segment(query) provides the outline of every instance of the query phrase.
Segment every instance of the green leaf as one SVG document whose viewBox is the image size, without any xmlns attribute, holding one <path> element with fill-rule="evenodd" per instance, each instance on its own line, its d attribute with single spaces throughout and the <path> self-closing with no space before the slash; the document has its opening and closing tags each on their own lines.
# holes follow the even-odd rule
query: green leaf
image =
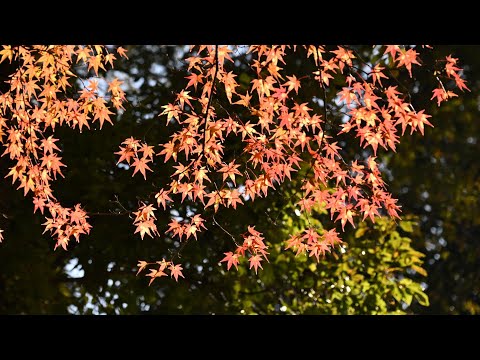
<svg viewBox="0 0 480 360">
<path fill-rule="evenodd" d="M 356 237 L 354 238 L 359 238 L 363 236 L 367 230 L 367 228 L 363 226 L 361 227 L 359 227 L 356 231 L 354 236 Z"/>
<path fill-rule="evenodd" d="M 392 295 L 396 301 L 400 303 L 402 299 L 402 295 L 398 288 L 396 287 L 395 286 L 392 290 Z"/>
<path fill-rule="evenodd" d="M 413 295 L 409 293 L 405 293 L 405 294 L 402 300 L 409 306 L 410 306 L 413 298 Z"/>
<path fill-rule="evenodd" d="M 401 229 L 406 232 L 413 232 L 413 225 L 411 221 L 400 221 L 400 223 L 399 224 Z"/>
<path fill-rule="evenodd" d="M 427 274 L 426 270 L 421 267 L 420 267 L 416 265 L 413 265 L 410 267 L 418 273 L 426 277 L 427 275 Z"/>
<path fill-rule="evenodd" d="M 419 302 L 420 305 L 425 306 L 429 306 L 429 300 L 428 295 L 422 291 L 420 292 L 415 292 L 414 297 L 415 295 L 415 299 Z"/>
</svg>

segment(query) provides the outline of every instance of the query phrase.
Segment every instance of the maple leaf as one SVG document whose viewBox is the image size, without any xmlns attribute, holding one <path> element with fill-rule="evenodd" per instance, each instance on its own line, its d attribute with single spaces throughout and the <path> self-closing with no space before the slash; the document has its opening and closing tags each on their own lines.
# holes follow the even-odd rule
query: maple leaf
<svg viewBox="0 0 480 360">
<path fill-rule="evenodd" d="M 291 76 L 287 76 L 287 78 L 290 80 L 284 84 L 287 86 L 288 86 L 288 91 L 290 91 L 295 90 L 296 94 L 298 94 L 298 90 L 301 86 L 299 79 L 297 79 L 295 75 Z"/>
<path fill-rule="evenodd" d="M 373 80 L 373 82 L 374 86 L 377 80 L 381 87 L 382 86 L 381 79 L 383 78 L 388 79 L 388 77 L 383 74 L 382 71 L 383 70 L 386 68 L 379 65 L 381 64 L 376 64 L 370 73 L 369 76 L 371 76 Z"/>
<path fill-rule="evenodd" d="M 114 64 L 113 66 L 113 61 L 117 59 L 116 58 L 114 54 L 112 53 L 105 55 L 105 63 L 107 63 L 108 62 L 113 69 Z M 109 86 L 108 92 L 109 91 L 111 91 Z M 116 78 L 114 81 L 118 81 Z"/>
<path fill-rule="evenodd" d="M 179 148 L 177 144 L 176 146 L 174 141 L 170 141 L 165 144 L 161 145 L 165 148 L 157 154 L 160 155 L 165 155 L 165 161 L 166 163 L 171 156 L 174 161 L 177 161 L 178 148 Z"/>
<path fill-rule="evenodd" d="M 172 232 L 174 236 L 177 235 L 181 238 L 183 236 L 184 230 L 183 226 L 176 220 L 174 219 L 169 223 L 169 227 L 168 230 L 164 233 L 167 233 Z"/>
<path fill-rule="evenodd" d="M 16 165 L 18 166 L 11 167 L 9 173 L 4 177 L 12 176 L 12 184 L 18 179 L 22 179 L 25 170 L 25 166 L 21 165 Z"/>
<path fill-rule="evenodd" d="M 192 98 L 189 94 L 189 91 L 186 91 L 182 90 L 177 96 L 177 101 L 181 102 L 180 103 L 180 108 L 184 110 L 184 106 L 185 102 L 191 107 L 192 107 L 192 105 L 189 100 L 193 99 Z"/>
<path fill-rule="evenodd" d="M 152 284 L 155 279 L 163 276 L 167 276 L 167 274 L 160 270 L 161 271 L 154 269 L 150 269 L 151 272 L 145 276 L 151 277 L 151 279 L 149 283 L 149 287 Z"/>
<path fill-rule="evenodd" d="M 192 235 L 194 236 L 197 241 L 197 237 L 196 233 L 198 229 L 196 225 L 194 224 L 187 224 L 185 227 L 184 232 L 186 235 L 186 239 L 187 239 Z"/>
<path fill-rule="evenodd" d="M 325 150 L 327 154 L 327 157 L 334 158 L 336 154 L 337 156 L 338 154 L 338 150 L 341 149 L 341 148 L 337 146 L 337 142 L 335 142 L 330 144 L 328 143 L 324 146 L 323 150 Z"/>
<path fill-rule="evenodd" d="M 417 127 L 419 128 L 422 135 L 424 135 L 424 126 L 425 124 L 433 127 L 435 127 L 426 119 L 432 116 L 427 114 L 426 113 L 425 115 L 424 110 L 422 110 L 418 112 L 411 118 L 411 135 Z"/>
<path fill-rule="evenodd" d="M 146 234 L 153 238 L 155 236 L 154 235 L 158 235 L 157 227 L 156 226 L 153 221 L 153 219 L 149 219 L 149 220 L 142 221 L 138 223 L 136 228 L 135 233 L 140 232 L 141 238 L 143 240 L 145 234 Z M 151 230 L 154 234 L 152 236 Z"/>
<path fill-rule="evenodd" d="M 203 198 L 205 194 L 205 187 L 206 186 L 195 183 L 197 184 L 194 184 L 191 190 L 193 197 L 193 201 L 196 201 L 197 198 L 197 196 L 204 205 L 204 198 Z"/>
<path fill-rule="evenodd" d="M 235 175 L 242 175 L 242 174 L 238 169 L 240 165 L 236 164 L 234 160 L 227 165 L 224 165 L 223 167 L 218 170 L 218 172 L 223 173 L 223 181 L 224 181 L 228 178 L 230 178 L 234 184 L 235 186 L 236 184 L 235 179 Z"/>
<path fill-rule="evenodd" d="M 193 188 L 193 185 L 190 183 L 177 183 L 176 186 L 176 191 L 181 194 L 182 194 L 181 202 L 183 203 L 183 202 L 188 195 L 191 199 L 191 192 Z"/>
<path fill-rule="evenodd" d="M 88 62 L 88 69 L 89 71 L 92 67 L 94 69 L 95 75 L 99 76 L 98 75 L 98 72 L 99 68 L 105 70 L 105 68 L 102 63 L 102 57 L 99 53 L 98 55 L 92 56 L 89 57 Z"/>
<path fill-rule="evenodd" d="M 233 62 L 233 59 L 228 55 L 233 51 L 227 47 L 229 46 L 219 46 L 217 49 L 217 53 L 219 60 L 220 63 L 223 63 L 225 58 L 230 61 Z"/>
<path fill-rule="evenodd" d="M 63 159 L 55 154 L 48 154 L 50 155 L 46 155 L 41 158 L 42 161 L 41 166 L 45 166 L 48 170 L 52 171 L 55 179 L 56 179 L 56 174 L 59 173 L 63 178 L 64 176 L 61 171 L 60 167 L 63 166 L 67 166 L 65 165 L 59 160 Z"/>
<path fill-rule="evenodd" d="M 77 63 L 81 61 L 82 61 L 86 62 L 88 58 L 90 58 L 92 51 L 89 47 L 81 47 L 77 50 L 76 55 L 77 53 Z"/>
<path fill-rule="evenodd" d="M 179 163 L 179 165 L 175 166 L 172 167 L 176 169 L 176 170 L 172 175 L 172 177 L 176 175 L 178 175 L 178 181 L 182 180 L 183 177 L 189 178 L 189 172 L 190 166 L 184 166 L 183 164 Z"/>
<path fill-rule="evenodd" d="M 306 246 L 303 241 L 305 240 L 301 237 L 297 236 L 291 236 L 286 242 L 286 246 L 285 250 L 286 250 L 290 248 L 297 249 L 296 256 L 300 255 L 306 251 Z"/>
<path fill-rule="evenodd" d="M 341 220 L 342 229 L 344 232 L 344 227 L 347 221 L 351 223 L 351 224 L 355 229 L 355 225 L 353 219 L 354 212 L 348 207 L 343 207 L 340 211 L 340 212 L 335 221 Z"/>
<path fill-rule="evenodd" d="M 192 74 L 184 78 L 190 79 L 189 80 L 189 81 L 185 88 L 189 88 L 190 86 L 194 86 L 195 90 L 197 90 L 197 86 L 199 83 L 203 83 L 202 77 L 203 78 L 202 74 L 200 74 L 192 73 Z"/>
<path fill-rule="evenodd" d="M 133 163 L 132 166 L 135 167 L 132 177 L 139 171 L 143 175 L 145 180 L 146 180 L 146 170 L 152 171 L 147 164 L 147 163 L 151 161 L 150 159 L 142 158 L 143 159 L 136 158 Z"/>
<path fill-rule="evenodd" d="M 396 60 L 395 55 L 396 57 L 397 52 L 400 53 L 401 53 L 401 50 L 399 46 L 397 45 L 387 45 L 386 49 L 384 53 L 385 54 L 390 54 L 392 57 L 395 62 Z"/>
<path fill-rule="evenodd" d="M 417 57 L 418 53 L 414 50 L 412 49 L 406 50 L 408 51 L 402 50 L 401 49 L 400 54 L 397 59 L 398 61 L 398 67 L 402 66 L 402 65 L 406 67 L 409 73 L 410 77 L 412 77 L 412 64 L 415 64 L 420 65 L 420 64 L 417 59 Z"/>
<path fill-rule="evenodd" d="M 462 79 L 457 75 L 455 77 L 455 81 L 456 85 L 459 89 L 463 91 L 466 90 L 471 91 L 466 85 L 466 81 Z"/>
<path fill-rule="evenodd" d="M 171 272 L 171 276 L 172 278 L 173 276 L 178 283 L 178 278 L 180 275 L 183 279 L 184 277 L 182 273 L 183 268 L 182 267 L 180 264 L 175 265 L 172 263 L 169 268 L 169 269 Z"/>
<path fill-rule="evenodd" d="M 105 120 L 111 124 L 113 124 L 113 123 L 110 118 L 109 115 L 113 114 L 105 105 L 105 100 L 102 98 L 97 98 L 93 103 L 95 109 L 93 121 L 98 119 L 100 123 L 100 128 L 101 130 Z"/>
<path fill-rule="evenodd" d="M 117 52 L 121 57 L 126 57 L 124 58 L 128 59 L 128 56 L 126 54 L 127 50 L 124 48 L 120 46 L 119 48 L 118 46 L 116 50 Z"/>
<path fill-rule="evenodd" d="M 44 212 L 44 208 L 46 204 L 44 198 L 35 197 L 33 198 L 34 208 L 34 214 L 39 208 L 42 215 Z"/>
<path fill-rule="evenodd" d="M 204 224 L 205 220 L 202 218 L 200 214 L 197 214 L 190 218 L 191 223 L 196 225 L 199 229 L 204 228 L 202 229 L 206 229 L 205 225 Z"/>
<path fill-rule="evenodd" d="M 0 51 L 0 55 L 2 56 L 0 60 L 0 64 L 1 63 L 6 59 L 8 58 L 9 62 L 11 63 L 14 53 L 10 45 L 3 45 L 3 50 Z"/>
<path fill-rule="evenodd" d="M 137 277 L 139 273 L 144 270 L 147 265 L 148 265 L 150 264 L 145 261 L 140 261 L 140 259 L 137 265 L 139 268 L 139 270 L 138 270 L 136 275 Z"/>
<path fill-rule="evenodd" d="M 210 198 L 209 199 L 209 200 L 205 206 L 205 208 L 206 208 L 213 205 L 214 207 L 215 212 L 217 212 L 219 207 L 220 203 L 223 203 L 222 197 L 221 197 L 219 192 L 217 191 L 205 195 Z"/>
<path fill-rule="evenodd" d="M 135 221 L 145 220 L 149 220 L 151 218 L 156 219 L 154 212 L 156 209 L 151 204 L 147 205 L 145 205 L 145 204 L 140 207 L 138 211 L 133 213 L 137 216 L 136 217 Z"/>
<path fill-rule="evenodd" d="M 224 75 L 221 81 L 224 83 L 225 87 L 225 92 L 227 97 L 229 101 L 229 103 L 232 103 L 232 93 L 236 93 L 235 89 L 238 85 L 234 79 L 236 76 L 233 72 L 229 72 L 225 74 Z"/>
<path fill-rule="evenodd" d="M 239 94 L 239 96 L 241 100 L 237 100 L 239 101 L 233 103 L 233 104 L 237 104 L 242 105 L 246 107 L 249 107 L 251 98 L 252 98 L 248 91 L 247 91 L 245 95 Z"/>
<path fill-rule="evenodd" d="M 344 87 L 341 92 L 339 92 L 340 97 L 340 101 L 343 101 L 343 99 L 346 103 L 347 107 L 350 107 L 351 103 L 355 101 L 358 105 L 359 103 L 358 98 L 356 94 L 352 91 L 352 89 L 348 87 Z"/>
<path fill-rule="evenodd" d="M 117 161 L 117 165 L 118 164 L 124 160 L 126 160 L 127 163 L 130 164 L 131 160 L 135 155 L 135 152 L 131 149 L 128 147 L 122 148 L 124 147 L 120 147 L 120 151 L 116 152 L 115 153 L 115 154 L 120 155 L 120 159 Z"/>
<path fill-rule="evenodd" d="M 50 152 L 50 154 L 54 154 L 54 150 L 61 150 L 56 146 L 55 142 L 59 140 L 58 139 L 54 139 L 53 136 L 50 136 L 46 139 L 44 139 L 43 138 L 41 147 L 42 146 L 44 150 L 44 153 Z"/>
<path fill-rule="evenodd" d="M 263 268 L 260 262 L 263 261 L 263 260 L 260 255 L 256 254 L 258 255 L 254 255 L 249 258 L 250 265 L 249 269 L 251 269 L 253 266 L 255 270 L 256 275 L 257 273 L 258 267 Z"/>
<path fill-rule="evenodd" d="M 330 252 L 330 248 L 328 244 L 323 241 L 321 241 L 309 246 L 309 257 L 315 256 L 315 257 L 318 263 L 320 260 L 320 255 L 325 257 L 325 252 Z"/>
<path fill-rule="evenodd" d="M 398 200 L 397 199 L 393 199 L 390 195 L 387 195 L 384 200 L 384 203 L 388 213 L 389 213 L 390 216 L 400 219 L 400 216 L 398 215 L 398 211 L 400 211 L 401 206 L 396 205 L 396 204 Z"/>
<path fill-rule="evenodd" d="M 164 190 L 165 189 L 161 189 L 155 196 L 155 197 L 157 200 L 158 206 L 162 205 L 165 210 L 166 210 L 166 201 L 174 201 L 168 196 L 169 192 Z"/>
<path fill-rule="evenodd" d="M 378 211 L 378 207 L 373 203 L 369 203 L 370 202 L 366 199 L 362 199 L 358 201 L 357 206 L 361 207 L 360 208 L 360 210 L 364 215 L 362 220 L 364 221 L 367 217 L 370 217 L 371 221 L 375 223 L 375 216 L 380 216 L 379 212 Z"/>
<path fill-rule="evenodd" d="M 38 86 L 36 81 L 32 80 L 29 80 L 24 86 L 24 92 L 26 93 L 27 97 L 28 98 L 29 98 L 35 94 L 36 94 L 36 90 L 40 90 L 41 88 Z"/>
<path fill-rule="evenodd" d="M 150 158 L 150 160 L 153 160 L 154 153 L 153 148 L 154 148 L 153 146 L 149 146 L 145 143 L 146 144 L 143 144 L 139 150 L 139 151 L 143 152 L 143 157 L 146 158 Z"/>
<path fill-rule="evenodd" d="M 338 244 L 342 243 L 341 239 L 338 236 L 338 234 L 335 229 L 332 229 L 323 234 L 324 240 L 324 242 L 329 243 L 332 248 L 337 244 Z"/>
<path fill-rule="evenodd" d="M 203 181 L 204 179 L 210 182 L 212 182 L 211 181 L 206 174 L 207 174 L 206 168 L 204 167 L 200 167 L 202 168 L 197 169 L 194 171 L 195 181 L 196 181 L 200 184 L 203 184 Z"/>
<path fill-rule="evenodd" d="M 441 102 L 446 101 L 448 98 L 455 97 L 459 96 L 451 91 L 444 91 L 446 90 L 442 87 L 440 87 L 433 90 L 433 95 L 431 99 L 429 100 L 433 100 L 435 97 L 437 101 L 437 106 L 440 106 Z"/>
<path fill-rule="evenodd" d="M 73 211 L 70 214 L 70 221 L 73 223 L 80 224 L 78 225 L 83 224 L 88 216 L 87 216 L 85 211 L 82 209 L 81 208 L 80 204 L 76 204 Z"/>
<path fill-rule="evenodd" d="M 313 55 L 315 63 L 315 65 L 319 66 L 318 65 L 318 62 L 322 60 L 322 53 L 324 52 L 324 48 L 322 46 L 318 46 L 310 45 L 308 48 L 307 54 L 307 58 L 311 56 L 309 55 Z"/>
<path fill-rule="evenodd" d="M 219 262 L 227 262 L 227 271 L 230 270 L 230 269 L 233 264 L 238 271 L 238 261 L 239 263 L 238 257 L 239 255 L 232 252 L 228 252 L 223 254 L 227 256 L 222 260 Z"/>
<path fill-rule="evenodd" d="M 158 271 L 162 271 L 166 269 L 165 268 L 171 263 L 169 262 L 168 262 L 164 259 L 161 260 L 163 261 L 156 261 L 156 263 L 160 265 Z"/>
<path fill-rule="evenodd" d="M 60 245 L 66 252 L 68 246 L 69 238 L 66 236 L 58 236 L 58 239 L 56 244 L 55 245 L 54 250 L 56 250 Z"/>
<path fill-rule="evenodd" d="M 159 114 L 162 115 L 167 115 L 167 120 L 166 124 L 168 125 L 168 124 L 172 118 L 176 119 L 178 121 L 179 119 L 179 115 L 180 109 L 177 105 L 169 104 L 168 104 L 161 107 L 165 109 Z"/>
<path fill-rule="evenodd" d="M 224 197 L 225 201 L 226 199 L 227 201 L 226 207 L 231 206 L 235 209 L 236 209 L 237 204 L 243 204 L 243 202 L 240 197 L 240 192 L 239 194 L 238 190 L 235 189 L 231 191 L 227 191 Z"/>
<path fill-rule="evenodd" d="M 339 46 L 337 50 L 331 52 L 335 54 L 337 59 L 340 60 L 339 65 L 340 71 L 343 72 L 343 70 L 346 63 L 348 66 L 352 66 L 352 61 L 355 57 L 352 51 Z"/>
</svg>

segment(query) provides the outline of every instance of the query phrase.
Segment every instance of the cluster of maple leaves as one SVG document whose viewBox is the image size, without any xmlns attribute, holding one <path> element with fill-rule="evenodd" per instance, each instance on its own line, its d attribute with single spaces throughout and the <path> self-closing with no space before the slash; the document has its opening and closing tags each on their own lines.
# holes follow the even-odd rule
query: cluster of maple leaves
<svg viewBox="0 0 480 360">
<path fill-rule="evenodd" d="M 237 83 L 231 46 L 203 45 L 191 47 L 185 86 L 160 113 L 167 125 L 176 124 L 176 130 L 158 153 L 144 141 L 129 137 L 120 146 L 118 163 L 125 162 L 144 177 L 153 170 L 156 156 L 172 164 L 171 183 L 156 191 L 155 199 L 141 203 L 133 218 L 137 234 L 159 237 L 153 201 L 165 211 L 171 204 L 188 199 L 215 213 L 222 207 L 236 207 L 266 196 L 304 167 L 309 169 L 301 184 L 298 209 L 309 214 L 316 205 L 328 210 L 332 220 L 339 221 L 343 231 L 347 222 L 355 227 L 355 219 L 375 221 L 375 217 L 385 213 L 397 218 L 400 207 L 387 190 L 376 160 L 379 147 L 393 151 L 407 128 L 424 133 L 425 125 L 432 126 L 425 110 L 416 110 L 391 70 L 405 68 L 409 75 L 422 64 L 415 47 L 390 45 L 383 48 L 383 56 L 375 63 L 365 62 L 354 49 L 344 46 L 329 49 L 323 46 L 250 46 L 247 52 L 253 78 L 246 89 Z M 0 137 L 6 152 L 15 163 L 9 173 L 26 195 L 32 190 L 35 210 L 47 208 L 50 214 L 45 225 L 64 249 L 73 236 L 78 242 L 79 234 L 89 234 L 88 214 L 78 205 L 71 209 L 62 207 L 52 194 L 50 182 L 58 174 L 62 176 L 60 150 L 53 135 L 56 124 L 82 129 L 98 119 L 101 128 L 105 120 L 111 123 L 108 103 L 120 110 L 125 96 L 117 79 L 109 83 L 108 96 L 100 96 L 97 81 L 92 79 L 77 92 L 69 90 L 74 66 L 79 62 L 95 73 L 113 63 L 115 56 L 108 48 L 99 46 L 3 46 L 0 61 L 17 61 L 18 67 L 9 80 L 10 90 L 0 96 Z M 256 273 L 264 260 L 268 261 L 267 246 L 261 232 L 248 225 L 241 244 L 226 230 L 237 248 L 224 254 L 228 270 L 245 258 Z M 310 227 L 286 240 L 286 247 L 319 259 L 341 242 L 338 231 Z M 452 88 L 468 91 L 455 58 L 448 56 L 434 73 L 440 87 L 432 91 L 438 105 L 456 95 Z M 207 227 L 200 213 L 186 219 L 172 220 L 164 234 L 185 243 Z M 181 264 L 174 265 L 173 259 L 153 262 L 139 261 L 139 273 L 150 265 L 150 282 L 161 276 L 183 277 Z M 364 161 L 344 159 L 341 137 L 352 130 L 361 145 L 373 153 Z M 309 75 L 287 74 L 281 66 L 290 52 L 302 53 L 315 68 Z M 323 98 L 324 113 L 315 113 L 308 102 L 298 102 L 302 81 L 315 81 L 318 85 L 318 99 Z M 327 111 L 327 94 L 333 90 L 347 117 L 343 122 Z M 223 155 L 226 147 L 233 138 L 242 140 L 244 161 Z M 116 54 L 126 57 L 125 50 L 118 46 Z M 336 90 L 338 83 L 344 84 L 341 91 Z"/>
<path fill-rule="evenodd" d="M 74 238 L 79 242 L 79 235 L 90 233 L 91 225 L 87 222 L 88 216 L 79 203 L 73 208 L 63 207 L 53 194 L 50 182 L 59 175 L 63 176 L 61 168 L 65 166 L 62 162 L 61 151 L 53 134 L 57 126 L 67 126 L 82 131 L 84 127 L 90 129 L 90 124 L 98 121 L 101 127 L 105 121 L 112 123 L 110 115 L 114 113 L 108 109 L 110 104 L 117 109 L 121 109 L 126 96 L 120 86 L 121 82 L 115 79 L 108 84 L 108 98 L 99 94 L 98 80 L 93 78 L 86 83 L 80 79 L 76 86 L 79 90 L 73 90 L 72 78 L 76 78 L 75 68 L 83 66 L 87 71 L 92 70 L 95 75 L 107 65 L 112 66 L 117 57 L 104 46 L 45 46 L 2 46 L 0 63 L 7 60 L 16 64 L 14 72 L 8 76 L 9 90 L 0 95 L 0 143 L 6 148 L 1 156 L 8 156 L 14 164 L 6 176 L 12 176 L 12 183 L 17 183 L 27 197 L 30 191 L 33 195 L 34 213 L 38 210 L 43 214 L 47 208 L 45 231 L 50 231 L 56 242 L 55 248 L 60 246 L 66 250 L 70 240 Z M 119 46 L 115 53 L 121 56 L 126 56 L 125 50 Z"/>
<path fill-rule="evenodd" d="M 413 67 L 421 65 L 418 52 L 412 48 L 390 45 L 385 47 L 383 57 L 375 64 L 366 63 L 354 50 L 341 46 L 329 51 L 324 46 L 304 46 L 307 62 L 312 58 L 317 69 L 309 76 L 318 82 L 319 97 L 325 99 L 333 78 L 346 84 L 336 97 L 344 106 L 349 120 L 336 125 L 326 111 L 322 114 L 314 113 L 307 103 L 298 103 L 296 99 L 304 78 L 294 74 L 285 74 L 281 66 L 288 51 L 298 51 L 296 46 L 250 46 L 250 64 L 256 75 L 247 90 L 241 89 L 228 62 L 233 63 L 231 46 L 200 46 L 191 48 L 192 56 L 187 59 L 189 75 L 184 89 L 177 93 L 174 101 L 163 106 L 161 115 L 165 117 L 167 125 L 175 123 L 180 127 L 162 147 L 158 155 L 175 163 L 171 183 L 157 192 L 156 197 L 159 206 L 166 210 L 168 202 L 183 201 L 187 198 L 217 212 L 222 207 L 235 207 L 260 197 L 265 197 L 304 165 L 311 169 L 311 176 L 305 178 L 301 188 L 303 192 L 298 203 L 300 211 L 307 212 L 318 205 L 329 211 L 333 221 L 340 221 L 343 230 L 347 222 L 355 227 L 355 218 L 375 220 L 382 212 L 398 218 L 399 205 L 387 190 L 375 157 L 380 146 L 394 151 L 401 135 L 410 127 L 410 133 L 419 130 L 423 136 L 425 125 L 433 126 L 424 110 L 416 110 L 408 99 L 410 95 L 395 85 L 383 85 L 392 81 L 391 69 L 404 67 L 412 78 Z M 286 249 L 293 248 L 297 254 L 307 253 L 317 260 L 341 242 L 336 229 L 324 230 L 311 227 L 300 234 L 294 234 L 286 242 Z M 262 234 L 249 225 L 248 232 L 240 236 L 245 240 L 241 246 L 234 239 L 237 250 L 225 253 L 226 268 L 237 267 L 242 257 L 248 258 L 250 266 L 256 272 L 268 255 Z M 355 160 L 348 162 L 343 159 L 339 136 L 354 130 L 362 147 L 372 149 L 373 155 L 362 162 Z M 240 163 L 237 158 L 224 158 L 224 147 L 228 145 L 229 137 L 241 137 L 247 161 Z M 467 89 L 456 64 L 457 60 L 447 56 L 445 68 L 437 73 L 453 79 L 460 90 Z M 223 92 L 228 102 L 225 106 L 211 100 Z M 145 158 L 134 170 L 142 172 L 150 159 Z M 120 156 L 124 156 L 133 150 L 127 146 L 121 149 Z M 340 131 L 327 134 L 327 126 Z M 182 242 L 181 233 L 169 233 L 173 237 L 178 236 Z M 445 85 L 437 78 L 443 90 Z M 455 94 L 451 91 L 445 100 Z"/>
</svg>

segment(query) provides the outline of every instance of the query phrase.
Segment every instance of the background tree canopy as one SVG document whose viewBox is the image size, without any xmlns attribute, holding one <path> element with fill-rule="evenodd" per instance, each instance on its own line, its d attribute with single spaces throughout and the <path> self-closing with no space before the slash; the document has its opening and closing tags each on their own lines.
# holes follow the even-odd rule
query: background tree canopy
<svg viewBox="0 0 480 360">
<path fill-rule="evenodd" d="M 432 79 L 420 72 L 413 81 L 407 82 L 415 106 L 427 110 L 435 127 L 427 129 L 424 138 L 417 133 L 403 138 L 395 153 L 379 153 L 390 189 L 402 207 L 402 221 L 397 223 L 387 218 L 349 228 L 343 236 L 344 246 L 318 263 L 283 250 L 282 240 L 305 227 L 307 219 L 297 215 L 292 197 L 293 186 L 255 202 L 255 206 L 240 206 L 236 210 L 224 209 L 215 218 L 235 234 L 244 232 L 245 224 L 256 223 L 270 242 L 270 261 L 258 275 L 242 266 L 238 272 L 227 272 L 219 263 L 219 254 L 230 250 L 230 243 L 224 231 L 213 223 L 181 252 L 185 278 L 177 282 L 159 281 L 148 287 L 145 278 L 135 276 L 137 259 L 154 260 L 167 256 L 174 242 L 164 238 L 142 240 L 133 235 L 131 218 L 109 214 L 118 208 L 117 197 L 127 209 L 136 209 L 139 194 L 149 194 L 152 184 L 158 186 L 168 182 L 168 164 L 157 163 L 157 170 L 145 181 L 116 165 L 118 145 L 129 135 L 152 144 L 165 142 L 170 134 L 157 118 L 161 106 L 172 100 L 173 93 L 182 89 L 186 74 L 183 58 L 187 56 L 184 47 L 166 46 L 128 46 L 129 60 L 120 60 L 108 76 L 116 76 L 125 81 L 128 102 L 125 111 L 118 114 L 114 126 L 105 125 L 101 131 L 85 131 L 81 134 L 68 128 L 60 128 L 64 160 L 68 166 L 65 178 L 55 184 L 56 193 L 68 207 L 80 201 L 91 214 L 93 230 L 80 244 L 73 244 L 69 251 L 55 250 L 47 234 L 42 236 L 41 216 L 32 214 L 32 204 L 6 180 L 1 182 L 0 225 L 7 240 L 0 246 L 0 313 L 48 314 L 79 313 L 136 314 L 141 313 L 290 314 L 360 314 L 397 313 L 476 314 L 480 312 L 478 293 L 480 284 L 479 210 L 480 170 L 476 157 L 479 128 L 480 46 L 440 46 L 433 48 L 436 57 L 452 54 L 461 59 L 470 90 L 439 108 L 431 102 Z M 172 215 L 186 215 L 189 209 L 186 202 L 171 209 Z M 356 50 L 366 58 L 373 57 L 371 46 L 357 46 Z M 4 62 L 0 70 L 0 80 L 4 80 L 11 70 Z M 171 217 L 158 218 L 158 228 L 165 228 Z M 239 77 L 239 83 L 250 81 L 247 68 Z M 0 169 L 8 169 L 9 161 L 2 156 Z M 243 66 L 242 55 L 238 54 L 238 67 Z M 303 90 L 308 93 L 308 83 L 302 84 Z"/>
</svg>

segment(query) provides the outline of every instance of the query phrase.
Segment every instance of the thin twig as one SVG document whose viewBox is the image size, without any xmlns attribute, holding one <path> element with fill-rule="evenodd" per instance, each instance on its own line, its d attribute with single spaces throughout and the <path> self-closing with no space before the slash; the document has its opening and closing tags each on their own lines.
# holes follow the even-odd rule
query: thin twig
<svg viewBox="0 0 480 360">
<path fill-rule="evenodd" d="M 219 224 L 215 218 L 214 214 L 212 217 L 213 218 L 213 222 L 222 230 L 228 235 L 229 235 L 237 247 L 239 246 L 234 236 Z"/>
</svg>

